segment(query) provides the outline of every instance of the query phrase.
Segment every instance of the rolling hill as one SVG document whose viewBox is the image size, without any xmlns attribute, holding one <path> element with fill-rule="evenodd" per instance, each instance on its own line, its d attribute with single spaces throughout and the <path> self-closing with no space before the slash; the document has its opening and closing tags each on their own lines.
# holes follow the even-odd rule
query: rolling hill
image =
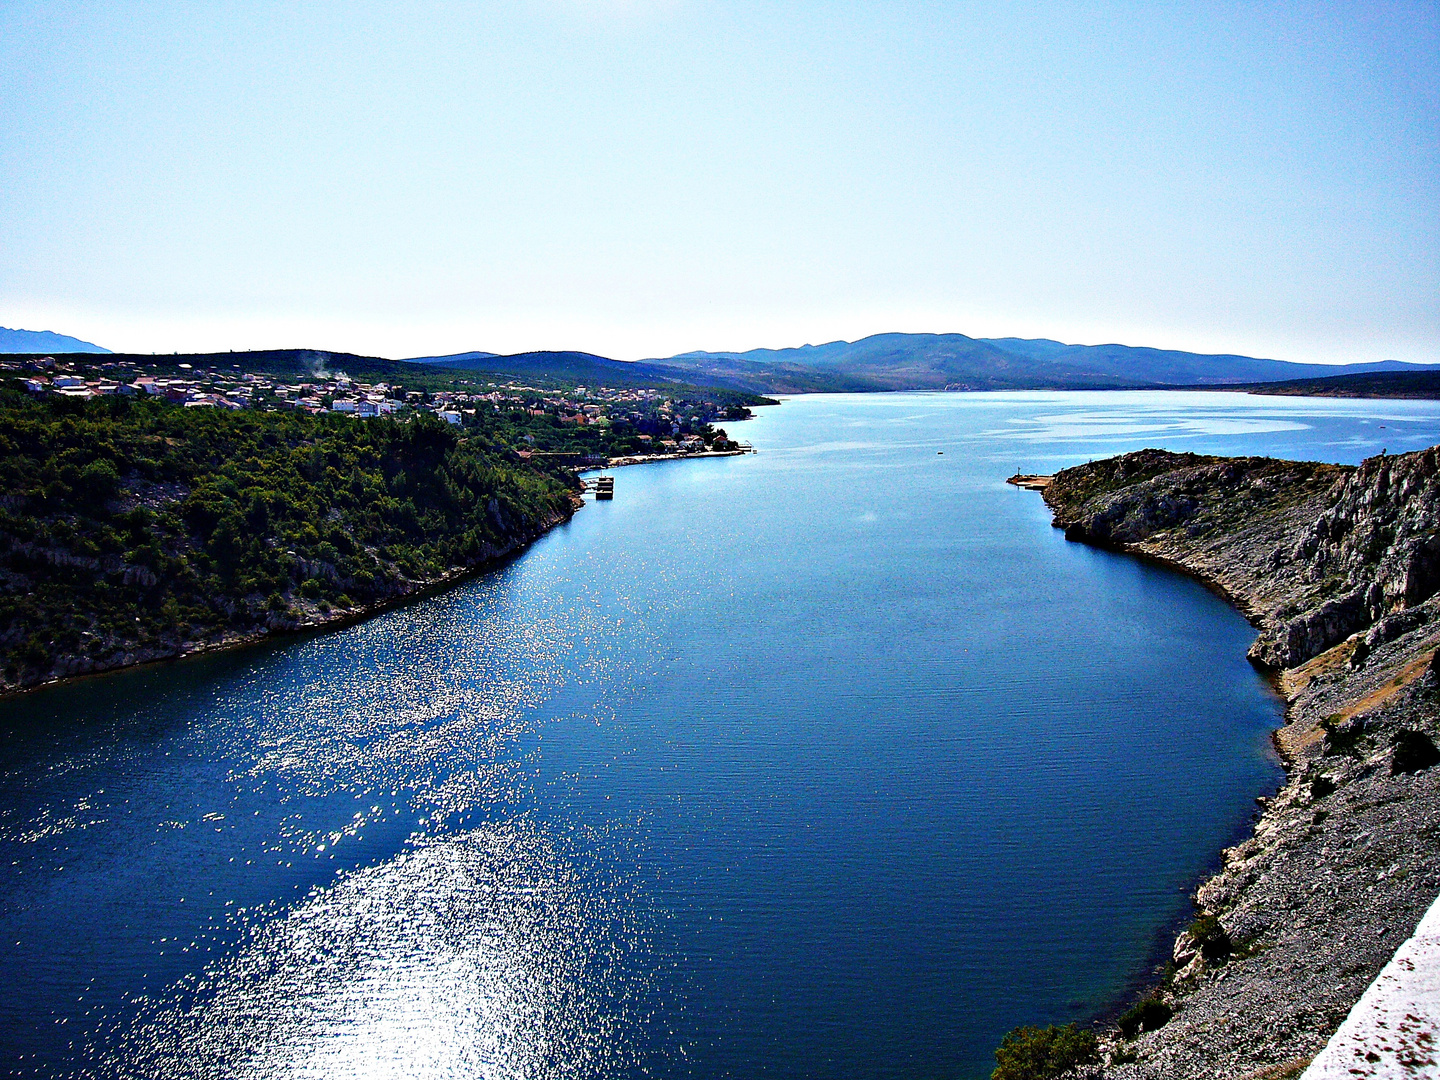
<svg viewBox="0 0 1440 1080">
<path fill-rule="evenodd" d="M 1096 373 L 1136 378 L 1169 385 L 1219 385 L 1251 382 L 1256 383 L 1347 374 L 1413 370 L 1421 366 L 1389 361 L 1367 364 L 1338 365 L 1302 364 L 1229 354 L 1198 354 L 1180 351 L 1110 344 L 1094 346 L 1070 345 L 1044 339 L 984 339 L 999 348 L 1034 359 Z"/>
<path fill-rule="evenodd" d="M 110 353 L 108 349 L 76 338 L 47 331 L 0 328 L 0 354 L 38 354 L 71 353 L 103 354 Z"/>
<path fill-rule="evenodd" d="M 476 351 L 393 360 L 317 350 L 284 350 L 143 357 L 153 363 L 185 361 L 223 367 L 243 363 L 251 369 L 298 377 L 334 365 L 357 375 L 397 378 L 422 370 L 432 373 L 463 371 L 548 384 L 635 387 L 713 388 L 755 395 L 908 390 L 1121 389 L 1256 387 L 1263 385 L 1326 383 L 1312 392 L 1361 396 L 1429 396 L 1440 377 L 1440 367 L 1391 361 L 1348 365 L 1302 364 L 1230 354 L 1203 354 L 1115 344 L 1071 345 L 1049 339 L 973 338 L 959 334 L 887 333 L 850 341 L 740 352 L 695 351 L 632 363 L 578 351 L 539 351 L 511 354 Z M 0 352 L 27 353 L 104 352 L 100 347 L 48 332 L 0 330 Z M 1354 378 L 1353 384 L 1330 383 L 1336 378 Z"/>
<path fill-rule="evenodd" d="M 958 334 L 893 334 L 786 349 L 760 349 L 743 352 L 691 352 L 647 362 L 729 380 L 760 392 L 805 392 L 809 390 L 995 389 L 1097 389 L 1226 386 L 1388 371 L 1425 371 L 1425 366 L 1394 362 L 1336 366 L 1294 363 L 1226 354 L 1210 355 L 1114 344 L 1094 346 L 1072 345 L 1044 339 L 976 339 Z"/>
<path fill-rule="evenodd" d="M 437 357 L 422 357 L 400 363 L 420 363 L 436 368 L 467 371 L 563 384 L 603 385 L 612 387 L 709 386 L 735 390 L 749 389 L 727 380 L 706 378 L 697 370 L 640 362 L 621 361 L 578 351 L 538 351 L 517 354 L 501 355 L 483 352 L 470 352 Z"/>
</svg>

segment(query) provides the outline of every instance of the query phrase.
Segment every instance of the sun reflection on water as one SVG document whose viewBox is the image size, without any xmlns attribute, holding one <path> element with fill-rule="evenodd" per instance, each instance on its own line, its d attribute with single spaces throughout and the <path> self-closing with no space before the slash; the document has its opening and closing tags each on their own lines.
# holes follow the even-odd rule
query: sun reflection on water
<svg viewBox="0 0 1440 1080">
<path fill-rule="evenodd" d="M 158 1077 L 194 1076 L 371 1078 L 476 1077 L 498 1080 L 621 1075 L 637 1064 L 631 1038 L 644 1021 L 632 1013 L 645 985 L 631 960 L 644 940 L 643 909 L 619 882 L 598 877 L 544 831 L 521 820 L 476 828 L 455 836 L 421 842 L 402 855 L 317 890 L 283 918 L 258 924 L 243 949 L 210 969 L 188 994 L 175 993 L 145 1009 L 117 1044 L 111 1063 L 117 1072 Z"/>
</svg>

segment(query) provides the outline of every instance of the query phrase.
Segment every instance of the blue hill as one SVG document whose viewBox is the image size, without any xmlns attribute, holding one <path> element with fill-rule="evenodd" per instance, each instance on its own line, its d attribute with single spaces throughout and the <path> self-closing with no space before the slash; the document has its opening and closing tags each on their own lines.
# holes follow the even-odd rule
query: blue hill
<svg viewBox="0 0 1440 1080">
<path fill-rule="evenodd" d="M 12 354 L 51 353 L 82 353 L 109 354 L 111 350 L 76 338 L 47 331 L 33 331 L 0 327 L 0 353 Z"/>
</svg>

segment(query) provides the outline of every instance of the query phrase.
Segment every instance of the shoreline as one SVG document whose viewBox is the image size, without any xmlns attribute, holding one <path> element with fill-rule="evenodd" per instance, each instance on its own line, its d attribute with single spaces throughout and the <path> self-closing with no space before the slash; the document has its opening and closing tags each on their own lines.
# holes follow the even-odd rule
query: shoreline
<svg viewBox="0 0 1440 1080">
<path fill-rule="evenodd" d="M 97 663 L 83 671 L 74 671 L 24 686 L 0 686 L 0 702 L 113 674 L 186 661 L 193 658 L 243 650 L 264 643 L 277 642 L 307 634 L 338 631 L 414 601 L 437 595 L 516 557 L 557 526 L 567 523 L 587 503 L 578 493 L 573 496 L 571 513 L 544 520 L 535 532 L 493 552 L 474 564 L 450 567 L 438 577 L 413 582 L 403 591 L 370 604 L 322 613 L 313 602 L 306 602 L 300 620 L 280 620 L 249 631 L 228 632 L 216 638 L 185 641 L 169 645 L 144 647 L 125 654 L 129 658 L 114 664 Z M 576 475 L 599 470 L 664 461 L 742 456 L 756 452 L 752 449 L 611 458 L 606 465 L 578 469 Z"/>
<path fill-rule="evenodd" d="M 1198 580 L 1241 612 L 1258 632 L 1249 656 L 1285 703 L 1283 723 L 1270 736 L 1286 774 L 1278 793 L 1257 800 L 1261 809 L 1243 839 L 1219 853 L 1219 869 L 1196 885 L 1196 914 L 1208 917 L 1177 936 L 1165 977 L 1142 980 L 1142 994 L 1174 1013 L 1132 1039 L 1123 1038 L 1112 1014 L 1103 1018 L 1102 1063 L 1084 1075 L 1126 1080 L 1227 1076 L 1250 1080 L 1296 1078 L 1333 1033 L 1440 890 L 1433 844 L 1440 835 L 1440 768 L 1401 769 L 1399 746 L 1408 731 L 1440 739 L 1440 595 L 1411 595 L 1356 615 L 1353 596 L 1326 598 L 1303 580 L 1305 561 L 1348 565 L 1360 596 L 1393 584 L 1382 567 L 1356 560 L 1345 536 L 1315 522 L 1345 519 L 1351 532 L 1364 530 L 1367 513 L 1397 529 L 1432 527 L 1435 450 L 1368 461 L 1356 469 L 1328 470 L 1265 459 L 1210 459 L 1148 451 L 1066 470 L 1032 488 L 1041 492 L 1066 538 L 1157 563 Z M 1330 545 L 1313 543 L 1317 528 Z"/>
<path fill-rule="evenodd" d="M 180 642 L 176 644 L 138 649 L 124 655 L 134 658 L 52 677 L 30 685 L 0 687 L 0 702 L 119 673 L 183 662 L 194 658 L 244 650 L 260 644 L 275 643 L 309 634 L 334 632 L 358 624 L 388 611 L 443 592 L 517 557 L 554 528 L 568 522 L 584 503 L 577 498 L 570 514 L 545 519 L 537 531 L 491 553 L 476 563 L 451 567 L 437 577 L 411 582 L 405 589 L 374 603 L 322 613 L 309 602 L 300 620 L 279 620 L 253 630 L 229 632 L 215 638 Z"/>
<path fill-rule="evenodd" d="M 668 461 L 742 456 L 755 453 L 754 449 L 737 449 L 722 451 L 705 451 L 694 453 L 685 453 L 679 452 L 667 454 L 647 455 L 630 455 L 610 458 L 605 465 L 586 466 L 578 471 L 584 473 L 602 471 L 606 469 Z"/>
</svg>

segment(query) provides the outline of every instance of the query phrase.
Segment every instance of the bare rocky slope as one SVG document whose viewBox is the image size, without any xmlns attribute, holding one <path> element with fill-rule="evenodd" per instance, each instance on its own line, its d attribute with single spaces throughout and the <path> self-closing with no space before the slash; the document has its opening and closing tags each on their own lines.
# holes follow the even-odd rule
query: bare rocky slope
<svg viewBox="0 0 1440 1080">
<path fill-rule="evenodd" d="M 1163 560 L 1200 576 L 1235 602 L 1259 630 L 1251 660 L 1273 670 L 1288 704 L 1285 726 L 1274 737 L 1289 774 L 1286 785 L 1264 804 L 1251 838 L 1223 853 L 1223 870 L 1196 890 L 1197 922 L 1175 942 L 1173 962 L 1145 1017 L 1129 1026 L 1155 1026 L 1128 1039 L 1115 1029 L 1102 1038 L 1103 1060 L 1090 1074 L 1118 1079 L 1277 1078 L 1299 1075 L 1440 891 L 1440 612 L 1440 447 L 1420 452 L 1369 459 L 1358 467 L 1142 451 L 1060 472 L 1043 493 L 1068 538 Z"/>
</svg>

